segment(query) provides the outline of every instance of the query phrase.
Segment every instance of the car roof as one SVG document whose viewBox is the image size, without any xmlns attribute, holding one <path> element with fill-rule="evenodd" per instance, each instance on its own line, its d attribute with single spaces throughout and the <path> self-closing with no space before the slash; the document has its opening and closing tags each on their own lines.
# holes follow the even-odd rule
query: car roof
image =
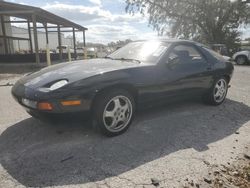
<svg viewBox="0 0 250 188">
<path fill-rule="evenodd" d="M 152 39 L 140 40 L 134 41 L 132 42 L 147 41 L 159 41 L 169 43 L 180 43 L 193 44 L 201 47 L 205 47 L 207 46 L 200 43 L 193 41 L 189 40 L 177 39 L 170 39 L 158 38 L 154 38 L 156 39 Z"/>
</svg>

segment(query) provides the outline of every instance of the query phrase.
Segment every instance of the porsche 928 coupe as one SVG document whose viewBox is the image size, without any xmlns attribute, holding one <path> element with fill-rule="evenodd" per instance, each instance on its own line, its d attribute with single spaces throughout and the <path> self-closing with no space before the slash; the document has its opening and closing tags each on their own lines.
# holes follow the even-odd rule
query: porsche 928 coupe
<svg viewBox="0 0 250 188">
<path fill-rule="evenodd" d="M 84 60 L 76 61 L 72 63 L 62 63 L 45 68 L 37 72 L 26 75 L 16 82 L 12 89 L 12 94 L 17 101 L 33 116 L 38 118 L 46 116 L 60 115 L 89 112 L 93 120 L 102 133 L 108 136 L 115 136 L 125 132 L 129 127 L 135 114 L 135 110 L 138 106 L 171 100 L 171 98 L 176 98 L 186 96 L 202 96 L 207 103 L 213 105 L 220 105 L 225 100 L 234 68 L 231 62 L 202 44 L 190 41 L 174 40 L 150 40 L 146 41 L 138 41 L 132 42 L 114 52 L 105 58 Z"/>
</svg>

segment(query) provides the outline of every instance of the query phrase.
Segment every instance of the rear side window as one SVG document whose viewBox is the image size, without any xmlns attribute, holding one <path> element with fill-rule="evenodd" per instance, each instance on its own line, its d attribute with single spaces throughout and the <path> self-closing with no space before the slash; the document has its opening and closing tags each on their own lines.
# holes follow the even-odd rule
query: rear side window
<svg viewBox="0 0 250 188">
<path fill-rule="evenodd" d="M 180 51 L 184 51 L 188 52 L 189 56 L 193 59 L 197 59 L 195 60 L 199 59 L 202 60 L 203 58 L 201 54 L 194 48 L 192 46 L 184 45 L 178 45 L 175 49 L 175 50 Z"/>
<path fill-rule="evenodd" d="M 206 47 L 201 47 L 207 51 L 215 58 L 219 61 L 224 61 L 225 60 L 223 56 L 216 52 L 211 49 L 210 49 Z"/>
<path fill-rule="evenodd" d="M 169 55 L 170 60 L 171 59 L 175 59 L 176 62 L 177 60 L 179 64 L 184 64 L 189 63 L 193 64 L 198 63 L 205 63 L 206 61 L 202 55 L 197 49 L 192 46 L 188 45 L 178 45 L 176 46 L 175 46 Z"/>
</svg>

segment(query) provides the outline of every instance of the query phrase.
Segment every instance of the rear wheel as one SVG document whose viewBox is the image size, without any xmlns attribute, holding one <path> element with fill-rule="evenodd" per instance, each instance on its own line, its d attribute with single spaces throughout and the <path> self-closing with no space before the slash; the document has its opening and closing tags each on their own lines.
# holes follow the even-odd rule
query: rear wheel
<svg viewBox="0 0 250 188">
<path fill-rule="evenodd" d="M 223 103 L 226 97 L 228 89 L 228 83 L 225 77 L 223 77 L 221 78 L 216 80 L 213 86 L 210 90 L 204 97 L 206 103 L 213 105 L 219 105 Z"/>
<path fill-rule="evenodd" d="M 134 114 L 135 108 L 135 104 L 134 99 L 130 93 L 125 90 L 114 90 L 107 93 L 105 93 L 99 96 L 95 102 L 94 111 L 94 119 L 93 119 L 95 127 L 97 127 L 101 132 L 107 136 L 115 136 L 119 135 L 123 133 L 128 129 L 130 124 L 131 124 Z"/>
<path fill-rule="evenodd" d="M 243 65 L 247 63 L 247 57 L 245 56 L 238 56 L 236 59 L 236 64 L 239 65 Z"/>
</svg>

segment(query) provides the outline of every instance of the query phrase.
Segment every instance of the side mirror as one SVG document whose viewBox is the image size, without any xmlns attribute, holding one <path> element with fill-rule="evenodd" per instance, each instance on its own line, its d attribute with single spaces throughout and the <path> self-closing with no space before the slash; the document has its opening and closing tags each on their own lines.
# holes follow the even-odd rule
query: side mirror
<svg viewBox="0 0 250 188">
<path fill-rule="evenodd" d="M 169 65 L 169 64 L 173 64 L 175 59 L 177 58 L 169 58 L 171 57 L 168 58 L 166 63 Z"/>
</svg>

